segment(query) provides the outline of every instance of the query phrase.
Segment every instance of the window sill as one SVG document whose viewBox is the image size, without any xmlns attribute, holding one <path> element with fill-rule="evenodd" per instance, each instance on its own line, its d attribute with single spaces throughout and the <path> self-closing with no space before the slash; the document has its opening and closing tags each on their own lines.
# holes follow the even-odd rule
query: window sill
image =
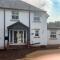
<svg viewBox="0 0 60 60">
<path fill-rule="evenodd" d="M 19 19 L 12 19 L 9 21 L 19 21 Z"/>
<path fill-rule="evenodd" d="M 40 38 L 38 35 L 37 37 L 33 37 L 36 38 Z"/>
<path fill-rule="evenodd" d="M 32 21 L 35 23 L 41 23 L 41 21 Z"/>
<path fill-rule="evenodd" d="M 57 40 L 57 38 L 49 38 L 49 40 Z"/>
</svg>

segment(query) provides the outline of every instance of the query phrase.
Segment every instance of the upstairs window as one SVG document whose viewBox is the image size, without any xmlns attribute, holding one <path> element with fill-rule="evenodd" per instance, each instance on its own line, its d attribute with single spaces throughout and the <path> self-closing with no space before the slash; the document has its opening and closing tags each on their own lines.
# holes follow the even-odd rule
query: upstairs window
<svg viewBox="0 0 60 60">
<path fill-rule="evenodd" d="M 38 12 L 34 12 L 34 22 L 40 22 L 40 13 Z"/>
<path fill-rule="evenodd" d="M 50 37 L 50 38 L 55 39 L 56 39 L 56 32 L 51 32 Z"/>
<path fill-rule="evenodd" d="M 15 10 L 13 11 L 12 12 L 12 19 L 19 19 L 19 12 Z"/>
</svg>

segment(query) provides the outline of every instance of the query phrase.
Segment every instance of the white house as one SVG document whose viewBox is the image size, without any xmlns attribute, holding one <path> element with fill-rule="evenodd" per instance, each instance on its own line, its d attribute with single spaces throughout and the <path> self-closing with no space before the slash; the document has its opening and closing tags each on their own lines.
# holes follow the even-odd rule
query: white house
<svg viewBox="0 0 60 60">
<path fill-rule="evenodd" d="M 60 45 L 60 22 L 56 22 L 52 23 L 49 23 L 48 26 L 48 45 Z"/>
<path fill-rule="evenodd" d="M 47 23 L 48 13 L 47 15 L 46 11 L 44 11 L 27 3 L 20 0 L 0 0 L 0 49 L 2 49 L 6 47 L 7 46 L 11 45 L 12 46 L 17 45 L 15 46 L 20 45 L 29 45 L 27 44 L 35 45 L 39 45 L 37 46 L 43 45 L 47 45 Z"/>
</svg>

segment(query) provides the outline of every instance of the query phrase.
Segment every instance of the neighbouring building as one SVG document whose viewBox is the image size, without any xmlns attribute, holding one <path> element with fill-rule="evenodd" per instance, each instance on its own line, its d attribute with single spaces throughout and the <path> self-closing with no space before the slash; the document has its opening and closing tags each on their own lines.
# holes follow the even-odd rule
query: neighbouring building
<svg viewBox="0 0 60 60">
<path fill-rule="evenodd" d="M 38 46 L 43 45 L 47 45 L 47 19 L 49 15 L 48 16 L 47 12 L 40 9 L 27 3 L 20 0 L 0 0 L 0 49 L 4 49 L 3 48 L 11 45 L 12 46 L 17 45 L 15 46 L 20 45 L 28 45 L 29 44 Z"/>
<path fill-rule="evenodd" d="M 53 23 L 48 23 L 48 45 L 60 45 L 60 22 L 51 22 Z"/>
</svg>

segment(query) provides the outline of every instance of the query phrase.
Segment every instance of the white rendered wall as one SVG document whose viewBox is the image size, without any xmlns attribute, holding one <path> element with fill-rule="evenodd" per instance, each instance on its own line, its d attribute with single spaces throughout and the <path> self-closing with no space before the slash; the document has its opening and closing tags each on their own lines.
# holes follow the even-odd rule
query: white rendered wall
<svg viewBox="0 0 60 60">
<path fill-rule="evenodd" d="M 45 15 L 41 13 L 40 14 L 40 22 L 35 23 L 34 20 L 34 13 L 31 12 L 31 18 L 30 16 L 31 21 L 30 19 L 31 23 L 30 26 L 31 24 L 30 31 L 30 40 L 31 38 L 30 43 L 32 44 L 39 43 L 41 43 L 36 45 L 47 45 L 47 19 Z M 39 37 L 41 38 L 34 38 L 35 36 L 35 30 L 33 29 L 40 29 L 39 33 Z M 31 34 L 34 33 L 34 35 Z"/>
<path fill-rule="evenodd" d="M 56 30 L 56 39 L 54 40 L 50 39 L 50 34 L 51 30 L 48 29 L 48 45 L 53 45 L 60 44 L 60 29 L 58 30 Z M 53 31 L 55 31 L 54 29 Z"/>
<path fill-rule="evenodd" d="M 0 49 L 4 49 L 4 10 L 2 9 L 0 9 Z"/>
</svg>

